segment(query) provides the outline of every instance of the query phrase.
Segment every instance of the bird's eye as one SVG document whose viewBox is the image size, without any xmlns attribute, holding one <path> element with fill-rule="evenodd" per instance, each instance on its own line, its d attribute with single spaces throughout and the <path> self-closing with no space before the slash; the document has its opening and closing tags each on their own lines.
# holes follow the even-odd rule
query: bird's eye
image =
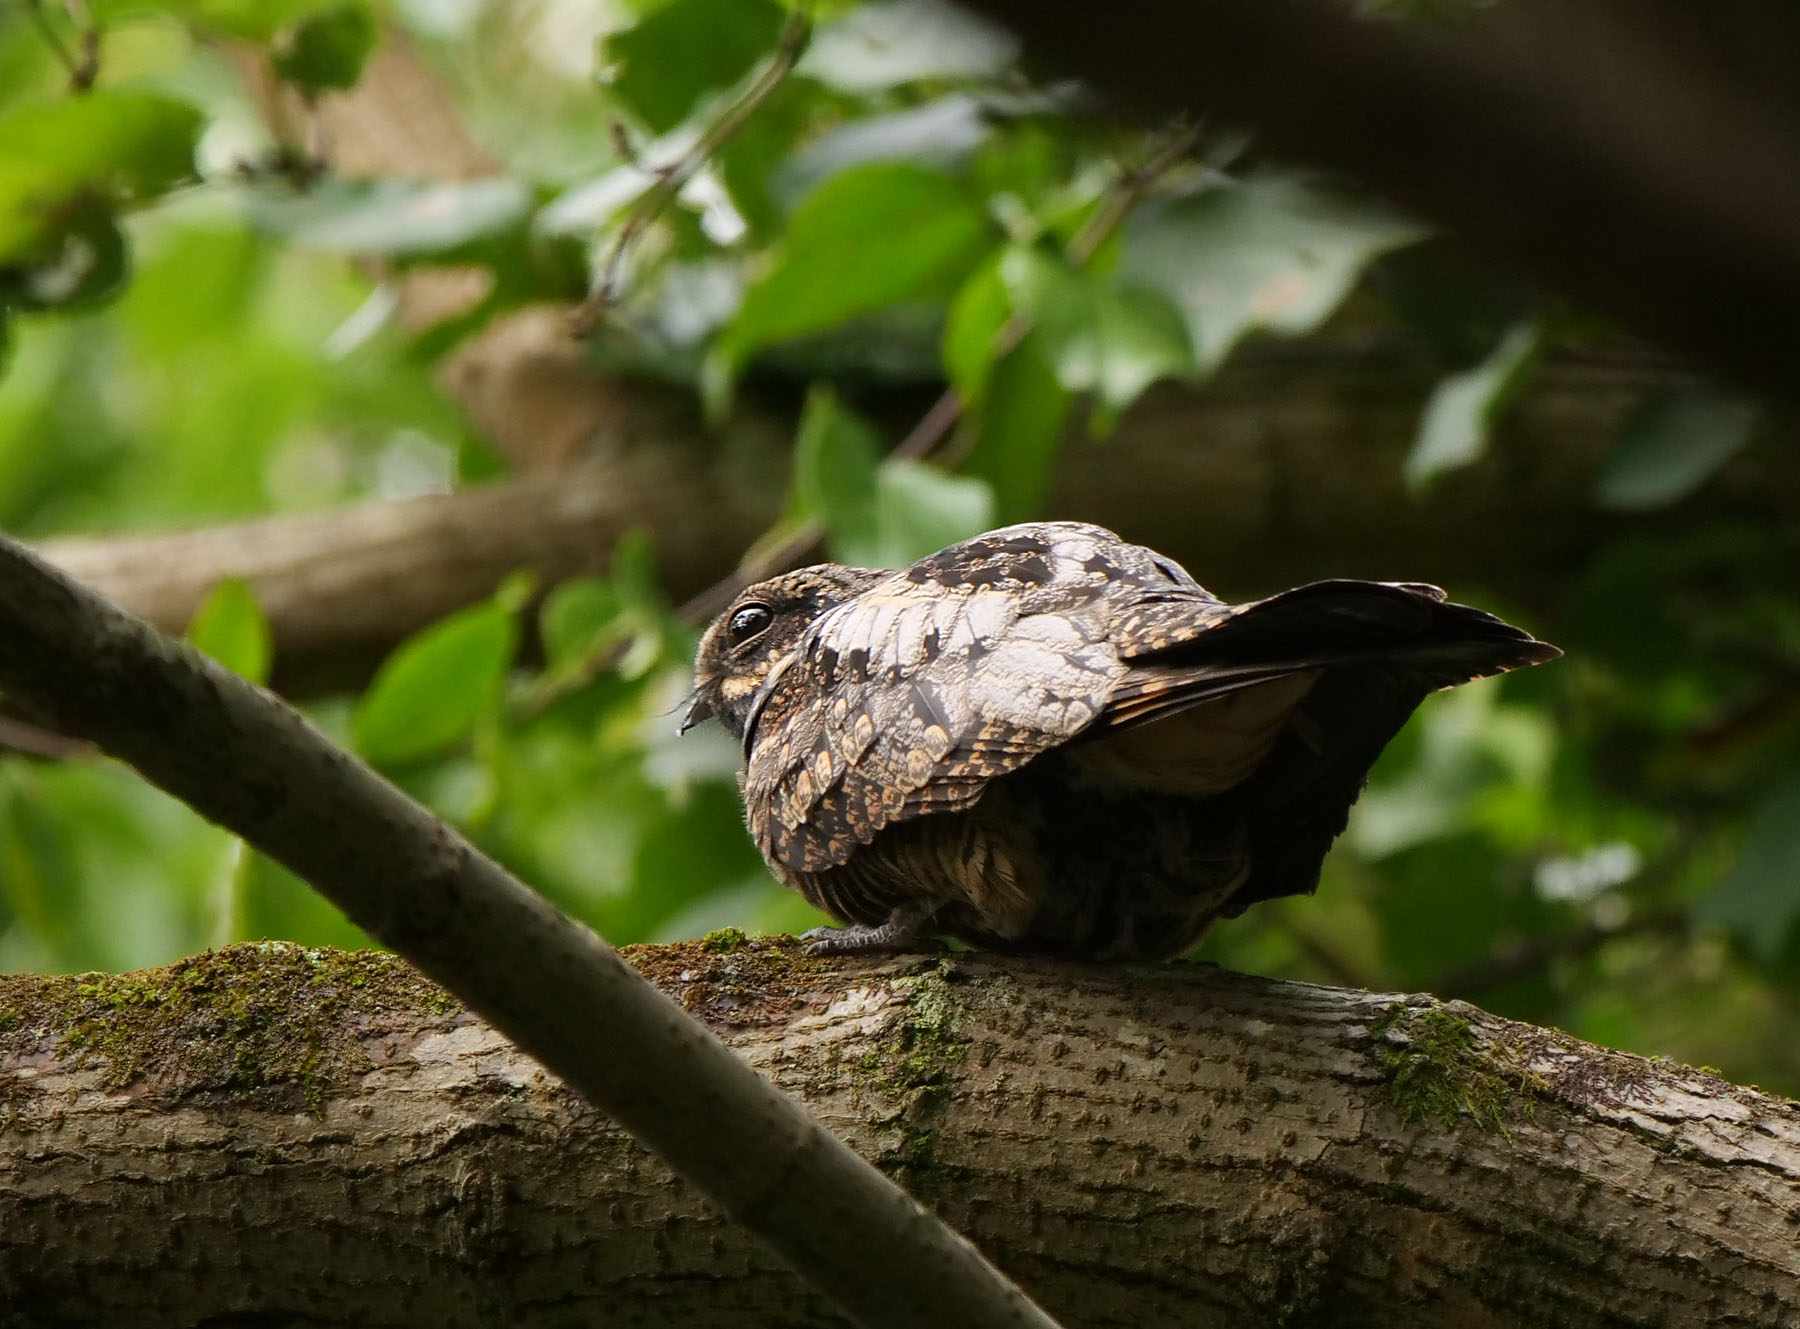
<svg viewBox="0 0 1800 1329">
<path fill-rule="evenodd" d="M 731 644 L 736 646 L 745 644 L 766 630 L 773 623 L 774 614 L 768 606 L 758 603 L 750 603 L 740 607 L 732 613 L 728 626 L 728 634 Z"/>
</svg>

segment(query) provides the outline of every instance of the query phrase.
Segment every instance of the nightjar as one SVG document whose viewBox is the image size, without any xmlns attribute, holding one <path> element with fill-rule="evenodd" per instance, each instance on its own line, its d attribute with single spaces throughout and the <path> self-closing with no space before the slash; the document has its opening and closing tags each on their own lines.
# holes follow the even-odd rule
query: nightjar
<svg viewBox="0 0 1800 1329">
<path fill-rule="evenodd" d="M 925 937 L 947 936 L 992 949 L 1125 959 L 1169 957 L 1191 946 L 1210 922 L 1272 897 L 1310 892 L 1376 757 L 1428 692 L 1556 657 L 1559 650 L 1428 585 L 1328 580 L 1239 606 L 1217 600 L 1175 562 L 1090 524 L 1050 522 L 1010 526 L 951 546 L 898 571 L 819 564 L 750 585 L 705 633 L 696 656 L 696 693 L 683 730 L 711 716 L 742 741 L 747 826 L 776 876 L 848 926 L 808 933 L 814 953 L 904 949 Z"/>
</svg>

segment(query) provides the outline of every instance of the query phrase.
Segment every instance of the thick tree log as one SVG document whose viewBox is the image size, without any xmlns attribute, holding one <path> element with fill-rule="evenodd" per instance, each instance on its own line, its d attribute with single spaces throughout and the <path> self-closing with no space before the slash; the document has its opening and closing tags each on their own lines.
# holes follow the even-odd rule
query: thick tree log
<svg viewBox="0 0 1800 1329">
<path fill-rule="evenodd" d="M 1185 967 L 1128 970 L 961 955 L 811 962 L 790 946 L 725 938 L 636 952 L 635 963 L 843 1136 L 979 1242 L 1068 1326 L 1648 1326 L 1800 1324 L 1800 1107 L 1683 1067 L 1622 1055 L 1433 999 L 1316 988 Z M 807 1326 L 837 1323 L 817 1299 L 614 1126 L 396 960 L 268 945 L 233 949 L 141 975 L 0 979 L 0 1316 L 11 1326 L 263 1324 Z"/>
</svg>

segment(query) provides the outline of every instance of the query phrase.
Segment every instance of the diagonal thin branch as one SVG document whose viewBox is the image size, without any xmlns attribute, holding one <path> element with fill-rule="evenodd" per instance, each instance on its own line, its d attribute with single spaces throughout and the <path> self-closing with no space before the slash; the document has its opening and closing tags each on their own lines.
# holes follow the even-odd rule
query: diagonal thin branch
<svg viewBox="0 0 1800 1329">
<path fill-rule="evenodd" d="M 750 84 L 678 159 L 655 170 L 654 184 L 636 202 L 608 250 L 595 289 L 571 315 L 571 327 L 577 336 L 591 336 L 605 310 L 617 300 L 624 261 L 632 247 L 699 169 L 748 123 L 758 109 L 781 87 L 804 51 L 812 29 L 810 10 L 802 6 L 791 13 L 778 38 L 775 49 Z"/>
<path fill-rule="evenodd" d="M 0 690 L 61 733 L 90 740 L 302 876 L 365 928 L 452 991 L 655 1151 L 861 1325 L 906 1329 L 929 1321 L 974 1326 L 1052 1326 L 1053 1322 L 963 1240 L 869 1166 L 639 976 L 594 933 L 567 917 L 279 701 L 74 582 L 10 539 L 0 540 Z"/>
</svg>

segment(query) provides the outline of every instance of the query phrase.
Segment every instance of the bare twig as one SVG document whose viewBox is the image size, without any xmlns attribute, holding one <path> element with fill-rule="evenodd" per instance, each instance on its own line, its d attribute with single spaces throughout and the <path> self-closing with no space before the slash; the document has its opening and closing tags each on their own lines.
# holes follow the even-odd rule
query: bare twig
<svg viewBox="0 0 1800 1329">
<path fill-rule="evenodd" d="M 592 293 L 571 314 L 571 326 L 578 337 L 591 335 L 605 311 L 617 300 L 625 257 L 647 228 L 670 205 L 690 178 L 727 142 L 736 135 L 785 80 L 803 52 L 811 32 L 811 14 L 802 7 L 792 12 L 779 36 L 775 50 L 745 90 L 679 158 L 654 170 L 655 181 L 633 206 L 602 263 L 600 277 Z"/>
<path fill-rule="evenodd" d="M 459 996 L 525 1050 L 655 1151 L 861 1325 L 903 1329 L 929 1322 L 989 1327 L 1053 1326 L 1049 1318 L 960 1238 L 845 1146 L 636 973 L 594 933 L 565 916 L 390 783 L 336 746 L 281 702 L 64 576 L 14 541 L 0 540 L 0 690 L 59 732 L 90 740 L 312 883 L 359 924 Z"/>
<path fill-rule="evenodd" d="M 1114 186 L 1104 194 L 1099 204 L 1068 243 L 1065 256 L 1073 266 L 1085 266 L 1123 222 L 1130 211 L 1147 193 L 1197 147 L 1203 135 L 1204 126 L 1180 123 L 1170 129 L 1141 162 L 1126 169 Z"/>
<path fill-rule="evenodd" d="M 26 0 L 26 8 L 41 36 L 68 73 L 71 92 L 84 93 L 93 87 L 99 73 L 99 32 L 88 17 L 80 0 L 67 0 L 66 7 L 78 26 L 80 49 L 79 56 L 69 49 L 45 12 L 43 0 Z"/>
</svg>

